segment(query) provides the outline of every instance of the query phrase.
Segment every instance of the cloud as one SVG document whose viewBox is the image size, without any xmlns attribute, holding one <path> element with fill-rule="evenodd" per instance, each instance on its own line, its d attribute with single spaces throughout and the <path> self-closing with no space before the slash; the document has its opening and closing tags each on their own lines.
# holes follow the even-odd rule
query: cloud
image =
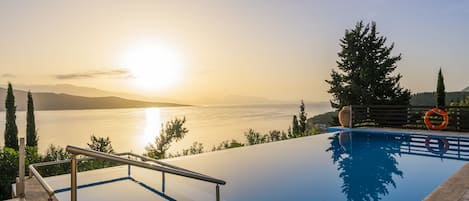
<svg viewBox="0 0 469 201">
<path fill-rule="evenodd" d="M 1 74 L 1 77 L 6 78 L 10 78 L 17 77 L 15 75 L 6 73 L 5 74 Z"/>
<path fill-rule="evenodd" d="M 55 78 L 60 79 L 86 79 L 103 77 L 122 78 L 128 78 L 132 77 L 130 73 L 126 70 L 124 69 L 116 69 L 118 70 L 100 71 L 93 71 L 82 73 L 61 74 L 55 75 Z"/>
</svg>

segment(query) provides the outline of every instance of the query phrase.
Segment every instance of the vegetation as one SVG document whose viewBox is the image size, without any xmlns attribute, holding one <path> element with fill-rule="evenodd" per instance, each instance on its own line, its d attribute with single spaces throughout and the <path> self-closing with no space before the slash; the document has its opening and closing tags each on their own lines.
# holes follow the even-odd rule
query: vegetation
<svg viewBox="0 0 469 201">
<path fill-rule="evenodd" d="M 410 104 L 416 106 L 433 106 L 437 105 L 436 98 L 436 93 L 434 92 L 425 92 L 423 93 L 417 93 L 412 95 L 411 99 Z M 459 102 L 465 99 L 465 97 L 469 96 L 469 92 L 464 92 L 460 91 L 462 92 L 446 92 L 445 95 L 445 102 L 449 103 L 450 102 Z"/>
<path fill-rule="evenodd" d="M 103 138 L 105 137 L 96 137 L 95 135 L 91 135 L 90 137 L 91 143 L 87 143 L 90 149 L 101 152 L 108 153 L 114 153 L 114 150 L 111 144 L 110 138 L 109 137 Z"/>
<path fill-rule="evenodd" d="M 27 117 L 26 136 L 26 145 L 29 146 L 37 146 L 38 142 L 37 133 L 35 123 L 34 107 L 33 98 L 31 93 L 29 90 L 28 94 L 27 105 Z"/>
<path fill-rule="evenodd" d="M 469 96 L 466 96 L 465 99 L 461 100 L 462 101 L 452 102 L 449 104 L 452 106 L 469 106 Z"/>
<path fill-rule="evenodd" d="M 152 158 L 159 159 L 163 159 L 168 157 L 167 152 L 170 147 L 172 142 L 181 140 L 188 132 L 188 129 L 184 125 L 186 121 L 185 116 L 182 120 L 177 118 L 166 123 L 164 128 L 162 124 L 162 129 L 159 136 L 155 138 L 155 143 L 145 147 L 146 152 L 144 155 Z"/>
<path fill-rule="evenodd" d="M 291 129 L 289 129 L 289 133 L 288 136 L 289 138 L 293 138 L 307 136 L 316 134 L 320 132 L 318 128 L 313 124 L 308 124 L 308 120 L 307 115 L 305 111 L 305 106 L 303 101 L 302 99 L 300 106 L 300 110 L 298 116 L 298 118 L 295 114 L 293 117 Z M 299 121 L 298 119 L 299 116 Z"/>
<path fill-rule="evenodd" d="M 17 176 L 19 167 L 18 168 L 19 162 L 18 151 L 12 148 L 4 147 L 6 148 L 0 149 L 0 200 L 8 199 L 11 198 L 11 184 L 14 183 Z M 29 167 L 29 164 L 36 163 L 41 161 L 41 159 L 37 152 L 37 147 L 26 147 L 25 167 Z"/>
<path fill-rule="evenodd" d="M 204 148 L 202 143 L 195 141 L 189 149 L 183 149 L 182 153 L 184 156 L 189 155 L 199 154 L 204 152 Z"/>
<path fill-rule="evenodd" d="M 43 161 L 54 161 L 71 159 L 71 154 L 65 151 L 65 149 L 59 146 L 56 146 L 51 144 L 46 151 L 46 155 L 43 157 Z"/>
<path fill-rule="evenodd" d="M 446 95 L 445 88 L 444 79 L 442 74 L 441 67 L 438 74 L 437 87 L 436 95 L 437 107 L 440 108 L 444 109 L 446 104 L 445 99 Z"/>
<path fill-rule="evenodd" d="M 15 99 L 11 83 L 8 83 L 8 89 L 5 103 L 6 113 L 6 118 L 4 135 L 4 139 L 5 147 L 14 148 L 12 149 L 17 150 L 19 149 L 18 140 L 18 131 L 16 123 L 16 112 Z"/>
<path fill-rule="evenodd" d="M 332 112 L 328 112 L 321 114 L 320 114 L 308 119 L 307 121 L 310 126 L 310 127 L 316 125 L 324 125 L 324 127 L 327 127 L 332 126 L 333 118 L 338 116 L 338 112 L 336 111 L 330 111 Z"/>
<path fill-rule="evenodd" d="M 15 182 L 15 179 L 18 173 L 18 154 L 16 150 L 11 148 L 5 148 L 2 150 L 0 150 L 0 173 L 1 171 L 0 178 L 0 200 L 8 199 L 11 198 L 11 184 Z"/>
<path fill-rule="evenodd" d="M 227 140 L 222 142 L 217 146 L 214 146 L 212 149 L 212 151 L 222 150 L 224 149 L 228 149 L 240 147 L 246 146 L 243 143 L 239 142 L 236 140 L 232 139 L 231 141 Z"/>
<path fill-rule="evenodd" d="M 258 132 L 257 132 L 250 128 L 245 134 L 245 136 L 247 140 L 247 145 L 251 145 L 260 144 L 268 142 L 268 138 L 267 135 L 262 135 Z"/>
<path fill-rule="evenodd" d="M 399 74 L 393 75 L 394 70 L 397 68 L 396 62 L 401 60 L 401 55 L 395 56 L 390 56 L 395 44 L 386 47 L 386 37 L 380 36 L 375 23 L 365 25 L 360 20 L 353 29 L 345 31 L 345 35 L 340 41 L 340 45 L 342 49 L 338 54 L 339 58 L 337 62 L 338 67 L 338 71 L 332 69 L 331 76 L 331 80 L 325 80 L 330 86 L 328 92 L 332 94 L 333 98 L 331 102 L 332 107 L 339 109 L 346 105 L 357 104 L 364 104 L 377 105 L 381 104 L 392 105 L 405 105 L 409 104 L 410 96 L 410 91 L 400 87 L 399 82 L 402 76 Z"/>
</svg>

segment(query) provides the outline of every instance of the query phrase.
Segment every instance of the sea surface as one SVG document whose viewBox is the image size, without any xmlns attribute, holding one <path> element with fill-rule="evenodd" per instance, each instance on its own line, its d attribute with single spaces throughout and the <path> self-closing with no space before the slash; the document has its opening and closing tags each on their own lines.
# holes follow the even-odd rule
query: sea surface
<svg viewBox="0 0 469 201">
<path fill-rule="evenodd" d="M 91 135 L 110 138 L 113 148 L 118 152 L 130 151 L 141 154 L 149 144 L 154 142 L 155 138 L 159 134 L 162 124 L 174 118 L 186 118 L 186 127 L 189 131 L 183 140 L 173 143 L 169 152 L 174 153 L 190 147 L 194 141 L 203 143 L 205 151 L 209 151 L 214 146 L 225 140 L 235 139 L 239 141 L 245 142 L 244 133 L 250 128 L 262 133 L 266 133 L 271 130 L 287 130 L 291 123 L 293 115 L 299 113 L 299 104 L 273 104 L 271 105 L 247 105 L 225 106 L 201 106 L 162 108 L 105 109 L 101 110 L 73 110 L 51 111 L 35 111 L 36 125 L 39 137 L 39 149 L 43 154 L 50 144 L 62 146 L 71 145 L 86 147 Z M 306 104 L 306 111 L 309 117 L 332 110 L 329 103 Z M 17 123 L 20 137 L 25 136 L 26 124 L 26 111 L 18 111 L 17 116 Z M 5 112 L 0 112 L 0 126 L 2 134 L 5 126 Z M 0 143 L 2 147 L 4 142 L 3 134 Z"/>
</svg>

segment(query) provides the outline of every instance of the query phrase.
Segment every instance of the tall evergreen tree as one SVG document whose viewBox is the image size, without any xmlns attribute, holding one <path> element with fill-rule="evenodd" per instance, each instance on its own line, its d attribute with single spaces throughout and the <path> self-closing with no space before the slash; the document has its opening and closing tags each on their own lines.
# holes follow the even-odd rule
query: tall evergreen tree
<svg viewBox="0 0 469 201">
<path fill-rule="evenodd" d="M 13 148 L 13 149 L 17 150 L 19 149 L 18 140 L 18 131 L 16 123 L 16 112 L 15 99 L 11 83 L 8 83 L 8 87 L 6 99 L 5 103 L 6 113 L 6 118 L 4 136 L 5 140 L 4 138 L 5 147 Z"/>
<path fill-rule="evenodd" d="M 303 100 L 301 100 L 300 111 L 299 115 L 299 119 L 298 124 L 299 122 L 299 130 L 302 135 L 304 135 L 307 129 L 307 115 L 305 111 L 305 106 Z"/>
<path fill-rule="evenodd" d="M 297 116 L 295 115 L 293 116 L 292 125 L 292 129 L 291 133 L 292 137 L 298 137 L 300 133 L 300 130 Z"/>
<path fill-rule="evenodd" d="M 410 91 L 400 87 L 399 82 L 402 76 L 398 74 L 393 75 L 393 71 L 397 68 L 396 62 L 401 60 L 401 55 L 395 56 L 390 56 L 395 44 L 386 47 L 386 37 L 380 36 L 376 29 L 375 22 L 365 25 L 360 20 L 353 29 L 345 31 L 345 35 L 340 41 L 340 45 L 342 49 L 338 54 L 339 59 L 337 60 L 338 70 L 332 70 L 331 75 L 331 80 L 325 80 L 330 86 L 329 92 L 334 96 L 331 102 L 332 107 L 339 109 L 344 105 L 359 104 L 366 104 L 375 105 L 380 104 L 405 105 L 409 104 L 410 96 Z"/>
<path fill-rule="evenodd" d="M 437 103 L 437 107 L 440 108 L 444 108 L 446 104 L 445 101 L 445 97 L 446 93 L 445 91 L 444 76 L 443 78 L 441 67 L 438 74 L 437 87 L 436 95 Z"/>
<path fill-rule="evenodd" d="M 31 93 L 29 90 L 27 97 L 28 97 L 27 104 L 27 121 L 26 132 L 27 142 L 27 146 L 37 146 L 38 141 L 37 137 L 37 133 L 35 125 L 35 121 L 34 108 L 33 98 Z"/>
</svg>

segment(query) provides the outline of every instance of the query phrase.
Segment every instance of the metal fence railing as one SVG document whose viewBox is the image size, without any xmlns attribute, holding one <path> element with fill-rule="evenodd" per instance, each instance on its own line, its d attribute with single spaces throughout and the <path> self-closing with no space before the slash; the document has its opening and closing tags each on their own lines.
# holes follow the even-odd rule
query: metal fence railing
<svg viewBox="0 0 469 201">
<path fill-rule="evenodd" d="M 220 190 L 219 185 L 226 185 L 225 181 L 192 171 L 179 167 L 157 160 L 143 156 L 128 152 L 115 154 L 109 154 L 73 146 L 67 146 L 66 151 L 72 154 L 72 159 L 68 160 L 55 161 L 32 164 L 29 167 L 29 171 L 30 177 L 34 176 L 47 193 L 49 196 L 49 200 L 53 200 L 52 198 L 55 194 L 57 190 L 52 188 L 45 180 L 41 174 L 37 170 L 37 168 L 53 165 L 70 163 L 71 175 L 71 183 L 70 188 L 72 201 L 77 201 L 77 182 L 78 162 L 97 159 L 109 161 L 128 166 L 128 176 L 131 177 L 131 166 L 134 166 L 161 172 L 162 176 L 161 186 L 163 195 L 165 192 L 165 175 L 166 173 L 216 184 L 215 192 L 216 200 L 220 201 Z M 78 155 L 83 155 L 83 158 L 77 158 Z M 139 160 L 130 159 L 132 158 L 138 159 Z"/>
<path fill-rule="evenodd" d="M 419 106 L 397 105 L 351 105 L 351 127 L 361 127 L 365 126 L 372 127 L 390 127 L 399 128 L 422 129 L 427 129 L 424 120 L 425 113 L 435 106 Z M 446 106 L 445 109 L 449 117 L 448 126 L 443 130 L 465 132 L 469 131 L 469 106 Z M 435 124 L 440 124 L 443 119 L 439 116 L 435 115 L 430 117 L 430 121 Z"/>
</svg>

